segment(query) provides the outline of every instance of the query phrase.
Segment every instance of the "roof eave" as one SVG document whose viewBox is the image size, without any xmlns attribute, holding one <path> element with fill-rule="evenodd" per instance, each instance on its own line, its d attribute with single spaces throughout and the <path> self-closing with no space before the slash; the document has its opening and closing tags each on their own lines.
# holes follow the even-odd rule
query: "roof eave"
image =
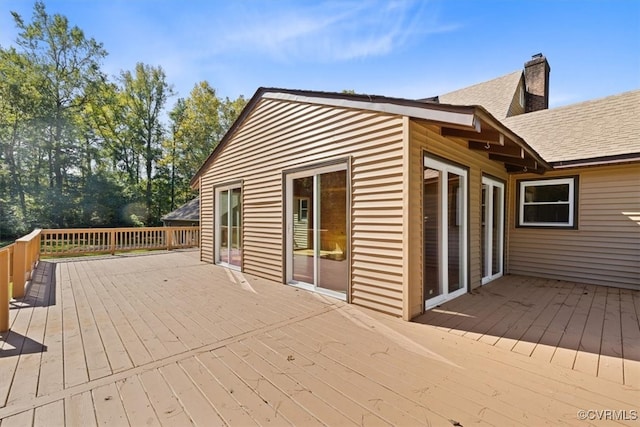
<svg viewBox="0 0 640 427">
<path fill-rule="evenodd" d="M 295 102 L 324 105 L 345 108 L 352 108 L 423 119 L 436 122 L 479 129 L 479 125 L 477 121 L 472 107 L 446 106 L 415 101 L 380 97 L 371 97 L 367 100 L 357 98 L 316 96 L 302 92 L 294 93 L 279 91 L 266 91 L 262 97 L 268 99 L 286 100 Z"/>
<path fill-rule="evenodd" d="M 640 162 L 640 153 L 631 153 L 627 154 L 624 154 L 583 159 L 556 161 L 551 162 L 554 169 L 563 169 L 584 167 L 603 166 L 621 164 Z"/>
<path fill-rule="evenodd" d="M 494 117 L 486 110 L 482 106 L 477 106 L 477 114 L 480 119 L 490 125 L 495 129 L 514 142 L 529 154 L 542 168 L 548 170 L 553 169 L 553 167 L 550 163 L 543 159 L 541 155 L 534 149 L 521 137 L 512 131 L 505 125 Z"/>
</svg>

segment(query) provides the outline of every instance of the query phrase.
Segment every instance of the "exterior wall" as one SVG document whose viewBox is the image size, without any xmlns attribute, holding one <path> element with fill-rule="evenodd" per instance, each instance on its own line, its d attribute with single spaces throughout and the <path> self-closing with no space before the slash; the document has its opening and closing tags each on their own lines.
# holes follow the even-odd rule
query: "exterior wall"
<svg viewBox="0 0 640 427">
<path fill-rule="evenodd" d="M 409 196 L 409 217 L 412 228 L 408 240 L 411 250 L 409 258 L 410 267 L 409 272 L 408 317 L 411 318 L 423 312 L 424 303 L 422 281 L 423 249 L 422 245 L 423 221 L 422 207 L 423 159 L 423 150 L 430 154 L 435 155 L 468 168 L 469 192 L 469 261 L 470 277 L 469 284 L 472 289 L 481 285 L 482 275 L 481 244 L 481 213 L 482 175 L 486 174 L 507 182 L 508 175 L 503 164 L 488 159 L 484 154 L 468 149 L 465 141 L 442 137 L 437 126 L 429 125 L 413 119 L 410 123 L 410 152 L 409 183 L 410 187 Z"/>
<path fill-rule="evenodd" d="M 201 178 L 201 220 L 202 236 L 201 257 L 203 261 L 214 262 L 213 198 L 214 186 L 227 182 L 243 180 L 243 271 L 278 282 L 284 282 L 283 170 L 312 165 L 336 159 L 350 159 L 351 165 L 351 302 L 397 316 L 402 316 L 403 268 L 403 121 L 401 117 L 361 111 L 275 100 L 263 99 L 228 143 L 221 149 L 212 165 Z"/>
<path fill-rule="evenodd" d="M 541 178 L 536 175 L 514 175 L 509 180 L 510 193 L 508 208 L 511 212 L 509 223 L 510 234 L 508 267 L 510 273 L 573 281 L 592 284 L 607 285 L 640 289 L 640 168 L 638 164 L 561 170 L 547 173 L 545 177 L 579 176 L 578 191 L 578 229 L 541 229 L 517 227 L 516 180 Z"/>
</svg>

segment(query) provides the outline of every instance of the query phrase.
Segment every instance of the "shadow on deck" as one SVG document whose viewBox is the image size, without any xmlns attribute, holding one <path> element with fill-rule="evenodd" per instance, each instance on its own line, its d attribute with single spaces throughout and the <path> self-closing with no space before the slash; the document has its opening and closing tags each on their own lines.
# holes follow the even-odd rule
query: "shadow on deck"
<svg viewBox="0 0 640 427">
<path fill-rule="evenodd" d="M 628 382 L 637 375 L 637 364 L 640 360 L 640 291 L 614 288 L 519 276 L 506 276 L 436 308 L 413 320 L 419 323 L 431 325 L 449 332 L 525 355 L 620 382 Z"/>
</svg>

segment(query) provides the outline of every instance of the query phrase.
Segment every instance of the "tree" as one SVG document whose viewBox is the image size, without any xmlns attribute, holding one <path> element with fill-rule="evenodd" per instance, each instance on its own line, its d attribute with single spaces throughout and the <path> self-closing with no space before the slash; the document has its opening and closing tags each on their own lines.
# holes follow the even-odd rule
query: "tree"
<svg viewBox="0 0 640 427">
<path fill-rule="evenodd" d="M 130 138 L 136 154 L 144 161 L 145 171 L 145 203 L 147 215 L 151 216 L 153 212 L 152 207 L 153 203 L 152 182 L 155 164 L 162 154 L 161 145 L 164 134 L 164 128 L 160 118 L 165 104 L 168 98 L 173 95 L 173 90 L 166 80 L 165 74 L 161 67 L 155 67 L 138 63 L 134 72 L 126 71 L 121 74 L 120 81 L 122 85 L 122 99 L 124 106 L 123 122 L 127 129 L 126 136 Z"/>
<path fill-rule="evenodd" d="M 38 113 L 39 135 L 31 142 L 36 143 L 42 141 L 42 153 L 48 167 L 48 183 L 50 190 L 46 201 L 51 206 L 53 223 L 61 227 L 69 221 L 64 216 L 74 205 L 68 203 L 71 171 L 78 162 L 79 149 L 74 117 L 89 100 L 90 87 L 105 79 L 100 70 L 100 63 L 107 54 L 102 45 L 91 38 L 87 39 L 81 29 L 75 26 L 70 26 L 66 17 L 56 14 L 52 16 L 48 15 L 43 2 L 39 1 L 34 4 L 33 22 L 26 24 L 18 13 L 11 12 L 19 32 L 16 42 L 19 47 L 26 73 L 34 79 L 30 87 L 38 92 L 39 109 Z"/>
<path fill-rule="evenodd" d="M 184 203 L 193 197 L 189 184 L 191 178 L 218 144 L 236 119 L 246 104 L 246 100 L 241 96 L 235 100 L 226 99 L 222 100 L 218 97 L 214 88 L 205 80 L 195 85 L 188 98 L 178 100 L 170 114 L 172 133 L 169 139 L 165 140 L 165 157 L 162 164 L 168 165 L 172 171 L 171 188 L 172 199 L 171 203 L 172 209 L 178 204 Z"/>
<path fill-rule="evenodd" d="M 82 30 L 70 24 L 65 16 L 48 14 L 42 1 L 36 1 L 32 21 L 27 24 L 18 13 L 11 13 L 19 32 L 15 43 L 7 48 L 0 47 L 0 235 L 12 237 L 29 231 L 34 227 L 117 226 L 134 223 L 154 224 L 166 212 L 193 197 L 188 182 L 235 120 L 246 103 L 243 97 L 233 100 L 219 98 L 207 81 L 196 85 L 188 98 L 179 100 L 168 115 L 170 128 L 166 126 L 166 103 L 173 93 L 162 68 L 138 63 L 133 71 L 124 71 L 112 81 L 99 69 L 106 53 L 101 44 L 85 36 Z"/>
</svg>

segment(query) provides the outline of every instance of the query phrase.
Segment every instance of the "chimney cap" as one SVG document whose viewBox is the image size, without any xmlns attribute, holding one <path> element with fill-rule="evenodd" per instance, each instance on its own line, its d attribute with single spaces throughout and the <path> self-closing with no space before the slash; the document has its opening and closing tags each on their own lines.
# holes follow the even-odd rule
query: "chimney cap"
<svg viewBox="0 0 640 427">
<path fill-rule="evenodd" d="M 543 54 L 542 53 L 539 53 L 532 55 L 532 59 L 543 58 Z"/>
</svg>

